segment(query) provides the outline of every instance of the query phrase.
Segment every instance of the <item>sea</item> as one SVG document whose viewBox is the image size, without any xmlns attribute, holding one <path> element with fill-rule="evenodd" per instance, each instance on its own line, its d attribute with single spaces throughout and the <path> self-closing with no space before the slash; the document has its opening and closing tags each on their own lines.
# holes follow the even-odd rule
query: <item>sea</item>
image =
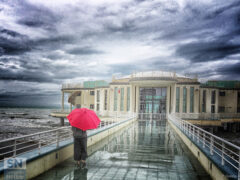
<svg viewBox="0 0 240 180">
<path fill-rule="evenodd" d="M 61 127 L 59 118 L 55 118 L 50 116 L 51 112 L 58 111 L 61 109 L 45 108 L 0 108 L 0 140 L 19 136 L 24 135 L 35 133 Z M 66 120 L 65 121 L 67 124 Z"/>
</svg>

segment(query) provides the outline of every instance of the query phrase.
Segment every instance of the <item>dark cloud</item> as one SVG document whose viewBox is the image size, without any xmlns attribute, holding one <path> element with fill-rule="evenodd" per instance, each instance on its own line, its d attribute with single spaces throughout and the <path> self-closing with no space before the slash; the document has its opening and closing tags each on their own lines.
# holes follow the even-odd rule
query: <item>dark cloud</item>
<svg viewBox="0 0 240 180">
<path fill-rule="evenodd" d="M 46 7 L 34 4 L 32 4 L 24 0 L 20 1 L 16 1 L 15 3 L 17 3 L 16 14 L 19 15 L 19 19 L 17 22 L 22 25 L 35 28 L 40 27 L 49 30 L 55 30 L 55 25 L 61 18 L 60 16 L 55 14 L 50 10 L 47 8 Z"/>
<path fill-rule="evenodd" d="M 59 49 L 63 49 L 65 45 L 70 44 L 76 43 L 76 39 L 71 35 L 60 35 L 56 34 L 58 35 L 54 35 L 44 38 L 40 38 L 36 40 L 33 40 L 30 42 L 31 46 L 38 50 L 45 50 L 49 53 L 51 53 L 51 51 Z"/>
<path fill-rule="evenodd" d="M 219 60 L 224 58 L 230 55 L 238 54 L 240 51 L 240 44 L 234 44 L 218 41 L 220 42 L 217 41 L 213 42 L 199 42 L 189 43 L 185 45 L 180 46 L 176 51 L 176 55 L 183 57 L 192 61 L 193 62 L 205 62 Z"/>
<path fill-rule="evenodd" d="M 5 54 L 10 55 L 18 55 L 31 50 L 31 48 L 29 45 L 29 41 L 28 37 L 21 34 L 17 32 L 10 30 L 2 28 L 0 28 L 0 56 Z"/>
<path fill-rule="evenodd" d="M 38 71 L 33 72 L 31 71 L 26 70 L 24 71 L 14 71 L 14 69 L 19 69 L 13 66 L 7 69 L 3 68 L 0 65 L 0 80 L 17 81 L 34 82 L 53 82 L 53 78 L 52 80 L 46 73 Z"/>
<path fill-rule="evenodd" d="M 239 8 L 240 4 L 240 2 L 238 1 L 234 2 L 233 2 L 228 5 L 222 6 L 218 8 L 210 13 L 207 13 L 205 17 L 206 19 L 210 19 L 218 17 L 218 16 L 227 11 L 232 11 L 233 8 Z"/>
<path fill-rule="evenodd" d="M 85 55 L 98 54 L 102 54 L 105 52 L 98 50 L 94 49 L 90 47 L 76 47 L 78 48 L 73 48 L 69 50 L 66 51 L 70 54 L 81 55 Z"/>
<path fill-rule="evenodd" d="M 223 75 L 227 75 L 227 76 L 232 78 L 235 79 L 239 79 L 240 77 L 240 62 L 239 62 L 235 64 L 229 64 L 219 68 L 217 70 L 218 73 Z"/>
</svg>

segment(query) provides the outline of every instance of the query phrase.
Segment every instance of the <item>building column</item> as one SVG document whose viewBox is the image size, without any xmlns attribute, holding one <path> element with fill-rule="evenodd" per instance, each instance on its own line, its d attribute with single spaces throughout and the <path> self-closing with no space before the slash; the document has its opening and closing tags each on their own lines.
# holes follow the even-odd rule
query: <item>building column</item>
<svg viewBox="0 0 240 180">
<path fill-rule="evenodd" d="M 218 127 L 216 125 L 214 128 L 214 133 L 217 133 L 218 131 Z"/>
<path fill-rule="evenodd" d="M 60 119 L 60 125 L 63 126 L 64 126 L 64 118 L 62 116 Z"/>
<path fill-rule="evenodd" d="M 70 113 L 72 110 L 72 103 L 70 103 Z"/>
<path fill-rule="evenodd" d="M 209 130 L 209 132 L 213 134 L 214 130 L 213 132 L 214 128 L 215 127 L 210 127 Z"/>
<path fill-rule="evenodd" d="M 180 114 L 183 113 L 183 87 L 182 86 L 178 86 L 179 88 L 179 97 L 180 95 L 179 100 L 179 112 Z"/>
<path fill-rule="evenodd" d="M 211 94 L 212 90 L 210 89 L 206 89 L 206 113 L 211 113 Z"/>
<path fill-rule="evenodd" d="M 130 110 L 131 112 L 135 112 L 135 86 L 133 85 L 131 85 L 131 89 L 130 92 L 131 90 L 130 96 L 131 94 L 130 101 Z"/>
<path fill-rule="evenodd" d="M 136 105 L 135 103 L 136 113 L 140 112 L 139 111 L 139 108 L 138 110 L 139 106 L 139 86 L 137 86 L 136 89 Z"/>
<path fill-rule="evenodd" d="M 199 107 L 200 101 L 199 103 L 200 93 L 200 88 L 197 86 L 193 86 L 194 88 L 194 113 L 199 113 L 200 111 L 199 112 Z"/>
<path fill-rule="evenodd" d="M 172 87 L 172 112 L 170 113 L 175 113 L 176 111 L 176 82 Z"/>
<path fill-rule="evenodd" d="M 198 94 L 198 113 L 201 113 L 201 90 L 199 85 L 198 90 L 199 93 Z"/>
<path fill-rule="evenodd" d="M 235 123 L 230 124 L 232 125 L 231 128 L 231 132 L 236 133 L 237 131 L 237 124 Z"/>
<path fill-rule="evenodd" d="M 187 93 L 186 91 L 187 94 L 186 97 L 187 95 L 186 103 L 186 107 L 187 105 L 186 109 L 186 113 L 190 113 L 190 86 L 186 86 Z"/>
<path fill-rule="evenodd" d="M 166 117 L 168 117 L 170 104 L 171 103 L 170 100 L 170 86 L 167 86 L 166 91 Z"/>
<path fill-rule="evenodd" d="M 62 111 L 64 111 L 64 91 L 62 91 Z"/>
<path fill-rule="evenodd" d="M 218 113 L 219 101 L 219 90 L 216 89 L 215 92 L 215 113 Z"/>
</svg>

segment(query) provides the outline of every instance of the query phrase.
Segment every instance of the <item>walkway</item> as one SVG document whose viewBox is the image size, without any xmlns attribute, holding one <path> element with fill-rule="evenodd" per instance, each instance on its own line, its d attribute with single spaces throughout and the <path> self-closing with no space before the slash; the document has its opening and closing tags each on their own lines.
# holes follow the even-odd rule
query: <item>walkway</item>
<svg viewBox="0 0 240 180">
<path fill-rule="evenodd" d="M 113 136 L 109 137 L 101 142 L 89 148 L 89 157 L 87 163 L 87 169 L 81 170 L 74 166 L 74 162 L 72 158 L 59 165 L 36 178 L 37 180 L 44 179 L 60 179 L 64 180 L 77 179 L 92 179 L 90 180 L 103 179 L 105 180 L 110 179 L 131 179 L 129 180 L 138 179 L 140 180 L 147 179 L 153 180 L 158 179 L 190 179 L 188 180 L 197 179 L 205 179 L 203 180 L 211 179 L 209 176 L 199 163 L 193 156 L 187 148 L 165 121 L 154 121 L 151 123 L 148 121 L 138 121 L 137 123 Z"/>
</svg>

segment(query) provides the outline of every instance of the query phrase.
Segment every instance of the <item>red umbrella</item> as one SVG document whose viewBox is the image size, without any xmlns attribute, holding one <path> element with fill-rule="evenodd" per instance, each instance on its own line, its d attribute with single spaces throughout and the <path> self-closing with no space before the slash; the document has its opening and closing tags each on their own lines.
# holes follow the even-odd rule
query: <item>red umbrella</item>
<svg viewBox="0 0 240 180">
<path fill-rule="evenodd" d="M 100 122 L 100 120 L 96 114 L 93 110 L 90 110 L 86 108 L 79 108 L 81 109 L 76 108 L 78 109 L 74 109 L 67 117 L 70 123 L 70 125 L 80 129 L 84 131 L 91 129 L 96 129 L 98 126 Z"/>
</svg>

